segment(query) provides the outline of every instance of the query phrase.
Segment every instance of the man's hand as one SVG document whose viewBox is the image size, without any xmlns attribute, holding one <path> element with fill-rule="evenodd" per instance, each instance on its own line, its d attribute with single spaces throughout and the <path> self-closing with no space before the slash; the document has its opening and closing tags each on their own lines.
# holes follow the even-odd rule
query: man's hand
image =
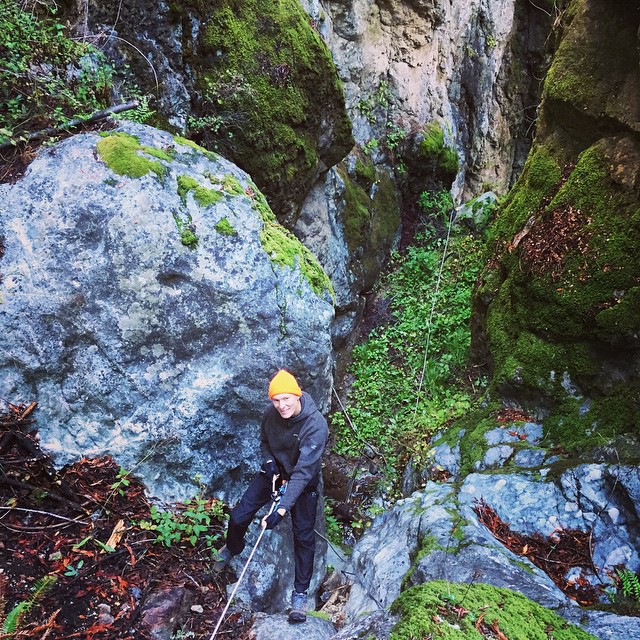
<svg viewBox="0 0 640 640">
<path fill-rule="evenodd" d="M 275 475 L 279 475 L 279 470 L 277 465 L 275 461 L 270 459 L 262 463 L 261 472 L 269 477 L 271 477 Z"/>
<path fill-rule="evenodd" d="M 286 514 L 286 509 L 280 508 L 266 516 L 262 520 L 262 526 L 270 530 L 274 529 L 281 521 Z"/>
</svg>

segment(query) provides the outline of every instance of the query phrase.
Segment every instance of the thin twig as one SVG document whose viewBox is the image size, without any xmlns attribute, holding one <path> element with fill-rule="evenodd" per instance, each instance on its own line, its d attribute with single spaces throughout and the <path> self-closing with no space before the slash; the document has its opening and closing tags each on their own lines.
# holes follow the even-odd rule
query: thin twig
<svg viewBox="0 0 640 640">
<path fill-rule="evenodd" d="M 77 523 L 88 525 L 90 523 L 83 520 L 75 519 L 71 519 L 61 515 L 45 511 L 40 510 L 15 507 L 0 506 L 0 510 L 13 511 L 17 511 L 29 513 L 35 513 L 45 515 L 63 520 L 68 522 Z"/>
<path fill-rule="evenodd" d="M 128 102 L 106 108 L 95 112 L 86 118 L 78 118 L 71 120 L 56 127 L 51 127 L 31 133 L 27 135 L 25 141 L 30 142 L 49 136 L 55 135 L 77 127 L 86 124 L 92 123 L 106 118 L 113 114 L 139 107 L 139 100 L 133 100 Z M 14 142 L 10 140 L 0 144 L 0 150 L 14 146 Z"/>
</svg>

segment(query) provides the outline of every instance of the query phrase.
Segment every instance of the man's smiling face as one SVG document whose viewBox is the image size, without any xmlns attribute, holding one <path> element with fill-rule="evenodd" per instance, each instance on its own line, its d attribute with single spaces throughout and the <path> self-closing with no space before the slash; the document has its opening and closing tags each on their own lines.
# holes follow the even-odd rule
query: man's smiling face
<svg viewBox="0 0 640 640">
<path fill-rule="evenodd" d="M 283 419 L 288 419 L 297 416 L 301 411 L 301 399 L 299 396 L 292 394 L 283 394 L 274 395 L 271 400 L 273 405 Z"/>
</svg>

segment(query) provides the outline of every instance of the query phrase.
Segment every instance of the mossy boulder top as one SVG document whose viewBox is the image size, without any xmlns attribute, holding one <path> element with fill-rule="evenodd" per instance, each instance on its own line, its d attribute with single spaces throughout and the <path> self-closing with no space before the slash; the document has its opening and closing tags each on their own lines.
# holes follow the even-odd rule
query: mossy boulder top
<svg viewBox="0 0 640 640">
<path fill-rule="evenodd" d="M 325 410 L 330 386 L 332 301 L 331 284 L 311 253 L 278 223 L 261 193 L 246 173 L 224 159 L 189 142 L 152 128 L 129 123 L 105 134 L 89 133 L 75 136 L 40 152 L 21 182 L 1 186 L 0 231 L 5 252 L 0 261 L 0 395 L 13 401 L 38 401 L 38 427 L 43 447 L 61 464 L 78 457 L 111 453 L 121 465 L 141 476 L 154 494 L 167 500 L 192 495 L 196 474 L 220 496 L 232 499 L 257 467 L 257 424 L 266 401 L 268 380 L 280 367 L 288 367 Z"/>
</svg>

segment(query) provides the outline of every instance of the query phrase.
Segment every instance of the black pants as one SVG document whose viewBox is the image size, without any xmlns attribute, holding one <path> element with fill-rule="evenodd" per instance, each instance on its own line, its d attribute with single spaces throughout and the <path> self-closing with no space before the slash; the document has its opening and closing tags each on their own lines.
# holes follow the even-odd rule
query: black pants
<svg viewBox="0 0 640 640">
<path fill-rule="evenodd" d="M 294 589 L 298 592 L 305 592 L 309 587 L 313 571 L 315 548 L 315 539 L 314 530 L 318 500 L 318 494 L 317 489 L 318 479 L 313 479 L 299 497 L 291 511 L 294 545 L 295 571 Z M 236 555 L 242 552 L 245 546 L 244 537 L 251 522 L 260 508 L 271 501 L 272 481 L 267 475 L 259 473 L 253 478 L 240 501 L 231 513 L 227 533 L 227 547 L 232 554 Z"/>
</svg>

